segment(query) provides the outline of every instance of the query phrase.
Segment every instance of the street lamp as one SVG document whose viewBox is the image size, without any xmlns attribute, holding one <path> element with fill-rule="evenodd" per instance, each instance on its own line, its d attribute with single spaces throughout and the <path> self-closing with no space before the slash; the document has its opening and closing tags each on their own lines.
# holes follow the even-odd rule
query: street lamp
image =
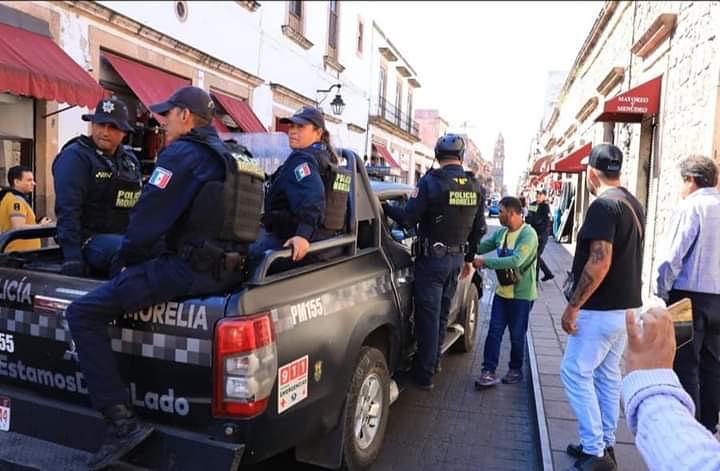
<svg viewBox="0 0 720 471">
<path fill-rule="evenodd" d="M 330 104 L 333 114 L 337 116 L 341 115 L 345 107 L 345 103 L 342 98 L 340 92 L 341 84 L 333 84 L 329 89 L 325 90 L 316 90 L 317 93 L 329 93 L 335 88 L 337 88 L 337 92 L 333 100 Z M 320 101 L 320 105 L 327 97 Z"/>
</svg>

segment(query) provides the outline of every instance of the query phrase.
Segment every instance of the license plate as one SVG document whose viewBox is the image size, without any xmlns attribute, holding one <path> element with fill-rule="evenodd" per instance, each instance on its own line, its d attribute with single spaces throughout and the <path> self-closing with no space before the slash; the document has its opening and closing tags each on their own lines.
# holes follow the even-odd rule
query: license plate
<svg viewBox="0 0 720 471">
<path fill-rule="evenodd" d="M 10 431 L 10 415 L 11 411 L 10 404 L 10 399 L 5 397 L 0 397 L 0 431 Z"/>
</svg>

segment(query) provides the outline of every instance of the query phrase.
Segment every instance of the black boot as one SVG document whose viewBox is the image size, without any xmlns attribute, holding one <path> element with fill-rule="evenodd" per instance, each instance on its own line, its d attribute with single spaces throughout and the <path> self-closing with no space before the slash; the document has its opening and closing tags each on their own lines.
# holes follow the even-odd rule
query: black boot
<svg viewBox="0 0 720 471">
<path fill-rule="evenodd" d="M 134 413 L 130 406 L 125 404 L 119 404 L 106 408 L 102 412 L 107 424 L 104 440 L 97 452 L 90 458 L 88 465 L 91 470 L 98 470 L 104 468 L 128 453 L 147 438 L 153 432 L 153 427 L 140 421 Z"/>
</svg>

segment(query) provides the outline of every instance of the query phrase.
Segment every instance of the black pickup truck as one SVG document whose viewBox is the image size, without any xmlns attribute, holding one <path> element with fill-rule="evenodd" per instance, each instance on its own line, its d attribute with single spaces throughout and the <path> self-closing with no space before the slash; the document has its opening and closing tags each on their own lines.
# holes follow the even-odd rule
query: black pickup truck
<svg viewBox="0 0 720 471">
<path fill-rule="evenodd" d="M 289 251 L 269 252 L 255 275 L 235 291 L 204 298 L 180 299 L 131 312 L 109 328 L 118 363 L 129 384 L 131 402 L 142 417 L 158 426 L 149 439 L 126 457 L 126 465 L 163 470 L 236 469 L 294 448 L 297 460 L 329 468 L 364 469 L 372 464 L 382 447 L 390 406 L 400 393 L 392 376 L 407 364 L 415 349 L 412 322 L 413 261 L 409 246 L 412 236 L 384 218 L 378 199 L 402 205 L 413 189 L 407 185 L 370 181 L 362 163 L 356 156 L 346 162 L 353 173 L 348 234 L 311 244 L 311 252 L 343 247 L 344 252 L 335 259 L 274 273 L 273 262 L 289 255 Z M 59 275 L 61 252 L 56 246 L 33 251 L 0 255 L 0 436 L 13 436 L 14 447 L 0 445 L 0 460 L 16 461 L 12 450 L 23 449 L 25 456 L 34 454 L 22 441 L 59 444 L 73 449 L 93 451 L 99 446 L 104 428 L 100 415 L 90 408 L 85 380 L 78 368 L 76 351 L 63 315 L 68 304 L 104 281 Z M 462 352 L 473 349 L 478 302 L 482 284 L 478 274 L 461 282 L 452 308 L 445 350 L 453 344 Z M 14 238 L 52 238 L 54 227 L 17 230 L 0 236 L 0 251 Z M 52 469 L 68 469 L 73 466 L 56 465 Z"/>
</svg>

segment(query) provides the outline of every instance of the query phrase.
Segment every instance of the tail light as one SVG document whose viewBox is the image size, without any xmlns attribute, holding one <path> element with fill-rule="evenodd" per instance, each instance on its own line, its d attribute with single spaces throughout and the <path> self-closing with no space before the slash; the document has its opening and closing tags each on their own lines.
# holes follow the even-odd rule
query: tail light
<svg viewBox="0 0 720 471">
<path fill-rule="evenodd" d="M 212 406 L 213 416 L 232 416 L 251 417 L 262 413 L 267 407 L 277 372 L 277 349 L 270 312 L 239 319 L 224 319 L 218 322 L 215 330 L 214 377 L 214 397 Z"/>
</svg>

